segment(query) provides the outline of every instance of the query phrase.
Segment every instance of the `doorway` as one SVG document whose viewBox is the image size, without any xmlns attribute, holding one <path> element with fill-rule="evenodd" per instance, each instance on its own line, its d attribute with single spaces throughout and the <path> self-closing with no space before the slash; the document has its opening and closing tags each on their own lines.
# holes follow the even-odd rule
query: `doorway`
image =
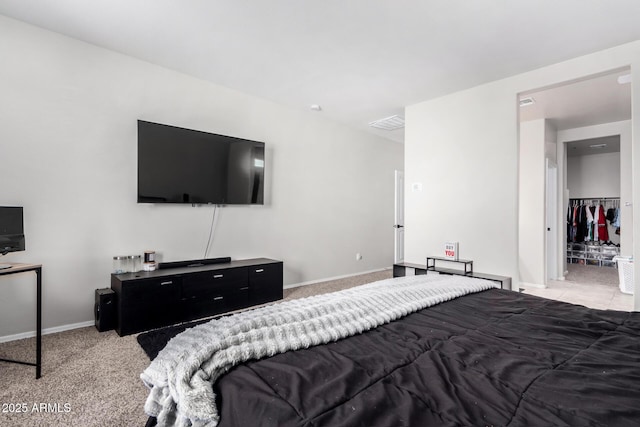
<svg viewBox="0 0 640 427">
<path fill-rule="evenodd" d="M 620 206 L 621 184 L 621 175 L 620 135 L 610 135 L 601 137 L 565 142 L 567 179 L 566 186 L 568 196 L 567 211 L 567 238 L 566 259 L 567 265 L 565 279 L 574 282 L 616 286 L 619 282 L 615 259 L 621 254 L 620 238 L 622 217 Z"/>
<path fill-rule="evenodd" d="M 567 218 L 571 199 L 581 197 L 602 199 L 603 212 L 615 207 L 613 199 L 617 196 L 622 219 L 627 218 L 626 225 L 621 226 L 620 244 L 615 238 L 602 241 L 620 245 L 622 255 L 633 255 L 632 231 L 631 128 L 631 86 L 619 82 L 621 76 L 628 76 L 631 70 L 627 67 L 561 84 L 518 94 L 518 105 L 520 138 L 520 181 L 519 202 L 520 280 L 521 286 L 557 287 L 546 294 L 559 299 L 558 284 L 585 284 L 584 274 L 576 283 L 570 272 L 576 265 L 606 267 L 609 273 L 618 274 L 609 251 L 604 259 L 602 251 L 588 261 L 574 262 Z M 575 185 L 569 185 L 568 179 L 574 180 L 576 159 L 574 144 L 597 146 L 603 142 L 596 139 L 616 137 L 619 145 L 617 167 L 607 166 L 599 159 L 582 171 L 595 180 L 602 180 L 603 175 L 618 176 L 618 193 L 591 185 L 592 194 L 576 193 Z M 523 191 L 523 182 L 528 183 L 528 192 Z M 607 220 L 608 232 L 612 225 Z M 594 283 L 601 279 L 593 276 Z M 540 183 L 536 188 L 532 180 Z M 523 213 L 523 206 L 529 209 Z M 625 234 L 624 227 L 630 228 Z M 594 295 L 592 301 L 599 300 Z M 536 215 L 542 215 L 538 221 Z M 595 308 L 611 308 L 601 306 Z"/>
<path fill-rule="evenodd" d="M 394 220 L 394 264 L 398 264 L 404 262 L 404 172 L 396 170 L 394 173 L 395 191 Z"/>
<path fill-rule="evenodd" d="M 545 223 L 546 227 L 546 272 L 545 276 L 546 280 L 545 285 L 551 280 L 556 280 L 559 278 L 557 258 L 558 260 L 557 247 L 558 249 L 557 211 L 558 213 L 557 198 L 558 181 L 557 178 L 557 167 L 556 163 L 547 158 L 545 159 L 546 179 L 545 185 L 546 201 L 546 219 Z"/>
</svg>

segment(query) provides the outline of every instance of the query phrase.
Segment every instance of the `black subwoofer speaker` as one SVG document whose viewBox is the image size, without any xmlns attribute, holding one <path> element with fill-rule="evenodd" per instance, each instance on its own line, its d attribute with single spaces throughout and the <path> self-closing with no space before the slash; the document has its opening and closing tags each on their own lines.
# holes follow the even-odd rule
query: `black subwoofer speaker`
<svg viewBox="0 0 640 427">
<path fill-rule="evenodd" d="M 114 329 L 116 325 L 116 295 L 114 291 L 108 287 L 103 289 L 96 289 L 95 294 L 94 314 L 95 316 L 95 325 L 98 331 L 102 332 Z"/>
</svg>

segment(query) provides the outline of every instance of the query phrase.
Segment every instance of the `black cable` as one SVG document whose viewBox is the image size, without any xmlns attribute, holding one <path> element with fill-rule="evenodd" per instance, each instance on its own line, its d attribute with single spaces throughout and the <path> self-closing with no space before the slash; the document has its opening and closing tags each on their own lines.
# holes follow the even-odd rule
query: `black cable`
<svg viewBox="0 0 640 427">
<path fill-rule="evenodd" d="M 215 218 L 217 209 L 217 205 L 214 205 L 214 208 L 212 218 L 209 235 L 206 248 L 205 250 L 204 257 L 202 257 L 206 259 L 210 246 L 212 239 L 214 228 Z"/>
</svg>

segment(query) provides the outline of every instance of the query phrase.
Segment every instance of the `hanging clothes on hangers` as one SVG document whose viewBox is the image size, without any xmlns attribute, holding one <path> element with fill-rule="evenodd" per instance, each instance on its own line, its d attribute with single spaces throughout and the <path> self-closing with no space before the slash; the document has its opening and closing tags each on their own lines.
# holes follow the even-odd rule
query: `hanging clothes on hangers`
<svg viewBox="0 0 640 427">
<path fill-rule="evenodd" d="M 575 242 L 575 234 L 573 228 L 573 207 L 570 202 L 567 209 L 566 220 L 567 241 L 570 243 L 571 242 Z"/>
<path fill-rule="evenodd" d="M 595 220 L 597 224 L 598 237 L 597 240 L 605 241 L 609 241 L 608 228 L 607 229 L 606 217 L 604 212 L 604 208 L 602 205 L 598 205 L 596 209 L 597 214 Z"/>
<path fill-rule="evenodd" d="M 579 214 L 579 208 L 577 205 L 573 207 L 573 241 L 576 242 L 580 242 L 579 238 L 580 239 L 578 231 L 580 227 L 579 226 L 579 222 L 578 218 Z"/>
<path fill-rule="evenodd" d="M 618 207 L 616 207 L 615 211 L 615 215 L 614 220 L 612 224 L 616 229 L 615 232 L 616 235 L 620 235 L 620 208 Z"/>
<path fill-rule="evenodd" d="M 585 234 L 587 217 L 584 210 L 584 205 L 579 205 L 576 209 L 576 242 L 583 242 Z"/>
<path fill-rule="evenodd" d="M 620 213 L 619 202 L 619 198 L 602 198 L 594 198 L 570 199 L 567 208 L 567 214 L 566 218 L 567 226 L 567 240 L 569 243 L 594 242 L 609 242 L 611 237 L 608 228 L 607 220 L 612 227 L 616 227 L 616 234 L 620 234 L 620 224 L 619 219 Z"/>
<path fill-rule="evenodd" d="M 594 215 L 592 211 L 592 206 L 585 206 L 586 222 L 584 241 L 590 241 L 594 240 L 594 229 L 593 225 L 594 221 Z"/>
<path fill-rule="evenodd" d="M 597 225 L 599 209 L 597 208 L 600 206 L 590 206 L 590 209 L 592 213 L 593 218 L 592 231 L 592 239 L 590 240 L 597 241 L 598 239 L 598 232 L 599 230 Z"/>
</svg>

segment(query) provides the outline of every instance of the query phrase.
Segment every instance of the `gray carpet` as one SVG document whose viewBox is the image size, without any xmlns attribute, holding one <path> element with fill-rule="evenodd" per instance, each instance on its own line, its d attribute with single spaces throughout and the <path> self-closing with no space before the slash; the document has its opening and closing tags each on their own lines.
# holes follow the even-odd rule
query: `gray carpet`
<svg viewBox="0 0 640 427">
<path fill-rule="evenodd" d="M 567 264 L 568 273 L 565 277 L 565 281 L 575 282 L 583 284 L 595 284 L 613 286 L 619 286 L 619 277 L 617 268 L 613 267 L 602 267 L 578 264 Z"/>
<path fill-rule="evenodd" d="M 41 426 L 53 427 L 60 426 L 143 426 L 147 418 L 143 410 L 143 405 L 148 393 L 138 376 L 149 365 L 149 360 L 137 343 L 134 335 L 119 338 L 114 331 L 99 333 L 93 326 L 55 334 L 43 336 L 43 366 L 41 379 L 35 380 L 35 367 L 0 362 L 0 426 L 6 427 Z M 391 277 L 391 270 L 367 274 L 285 290 L 285 299 L 294 299 L 342 289 Z M 0 357 L 22 360 L 35 360 L 35 338 L 0 344 Z M 9 404 L 26 404 L 27 413 L 16 413 Z M 44 403 L 47 411 L 34 410 L 34 403 L 39 410 Z M 9 413 L 2 412 L 6 403 Z M 65 413 L 65 403 L 69 411 Z"/>
</svg>

